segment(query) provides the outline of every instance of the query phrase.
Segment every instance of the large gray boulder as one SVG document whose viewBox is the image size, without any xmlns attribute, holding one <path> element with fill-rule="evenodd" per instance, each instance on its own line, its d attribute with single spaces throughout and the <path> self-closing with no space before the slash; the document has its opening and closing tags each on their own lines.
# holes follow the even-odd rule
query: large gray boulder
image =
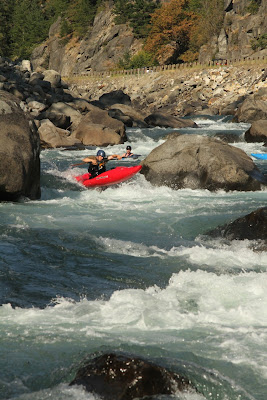
<svg viewBox="0 0 267 400">
<path fill-rule="evenodd" d="M 142 172 L 148 181 L 157 186 L 163 185 L 168 186 L 174 189 L 188 188 L 195 189 L 207 189 L 212 191 L 222 189 L 227 191 L 232 190 L 246 191 L 253 190 L 260 190 L 261 184 L 267 182 L 265 178 L 253 163 L 252 159 L 241 150 L 219 140 L 209 137 L 191 134 L 193 135 L 176 135 L 172 136 L 164 143 L 153 150 L 142 163 Z"/>
<path fill-rule="evenodd" d="M 18 101 L 14 95 L 4 91 L 0 91 L 0 201 L 7 200 L 15 201 L 22 197 L 26 197 L 33 200 L 39 198 L 41 194 L 40 189 L 40 160 L 39 156 L 40 152 L 39 137 L 34 123 L 27 118 L 19 106 Z"/>
<path fill-rule="evenodd" d="M 267 89 L 265 90 L 261 89 L 263 90 L 259 91 L 257 95 L 253 95 L 246 98 L 246 99 L 241 105 L 238 109 L 236 114 L 236 118 L 238 122 L 247 122 L 251 123 L 254 121 L 260 120 L 267 119 Z"/>
</svg>

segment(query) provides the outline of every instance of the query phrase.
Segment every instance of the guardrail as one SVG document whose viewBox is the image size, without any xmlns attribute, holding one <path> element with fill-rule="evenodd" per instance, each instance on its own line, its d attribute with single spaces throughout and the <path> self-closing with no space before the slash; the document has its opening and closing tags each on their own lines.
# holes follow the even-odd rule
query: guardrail
<svg viewBox="0 0 267 400">
<path fill-rule="evenodd" d="M 160 72 L 167 71 L 184 70 L 198 68 L 208 68 L 226 66 L 232 66 L 242 64 L 248 64 L 250 65 L 259 63 L 260 64 L 266 62 L 267 66 L 267 56 L 262 56 L 260 57 L 250 57 L 235 59 L 224 59 L 211 61 L 208 63 L 202 63 L 198 62 L 174 64 L 167 65 L 133 69 L 127 70 L 119 70 L 95 71 L 91 70 L 85 73 L 79 75 L 79 76 L 98 77 L 123 76 L 137 76 L 152 72 Z M 78 76 L 78 74 L 74 74 L 74 76 Z"/>
</svg>

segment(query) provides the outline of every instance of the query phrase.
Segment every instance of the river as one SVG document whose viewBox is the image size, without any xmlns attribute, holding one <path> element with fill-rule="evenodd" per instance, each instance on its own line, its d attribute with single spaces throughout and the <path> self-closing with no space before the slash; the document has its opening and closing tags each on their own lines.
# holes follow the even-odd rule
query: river
<svg viewBox="0 0 267 400">
<path fill-rule="evenodd" d="M 1 222 L 0 229 L 0 300 L 0 399 L 41 400 L 50 399 L 97 400 L 96 394 L 84 392 L 82 387 L 67 386 L 84 360 L 105 351 L 117 351 L 140 356 L 188 376 L 199 392 L 155 397 L 159 399 L 201 400 L 265 400 L 267 391 L 267 360 L 266 356 L 267 334 L 267 253 L 253 251 L 249 240 L 229 242 L 218 239 L 208 239 L 205 232 L 266 205 L 267 189 L 254 192 L 210 192 L 206 190 L 174 190 L 164 187 L 152 187 L 140 173 L 129 181 L 102 191 L 85 189 L 74 181 L 73 176 L 86 172 L 86 167 L 70 167 L 89 154 L 95 154 L 96 147 L 78 151 L 44 150 L 41 154 L 41 199 L 37 201 L 23 201 L 19 203 L 0 203 Z M 244 142 L 243 135 L 249 125 L 229 123 L 227 117 L 213 118 L 195 118 L 200 129 L 183 129 L 184 133 L 196 133 L 211 136 L 218 132 L 238 135 L 240 142 L 233 144 L 248 153 L 262 151 L 261 143 L 249 144 Z M 133 150 L 143 158 L 164 141 L 164 136 L 171 130 L 155 128 L 150 129 L 128 128 L 127 135 Z M 127 144 L 105 148 L 108 154 L 124 152 Z M 267 173 L 267 161 L 254 161 L 261 171 Z M 123 161 L 111 161 L 108 166 L 122 165 Z M 127 162 L 136 166 L 140 160 Z"/>
</svg>

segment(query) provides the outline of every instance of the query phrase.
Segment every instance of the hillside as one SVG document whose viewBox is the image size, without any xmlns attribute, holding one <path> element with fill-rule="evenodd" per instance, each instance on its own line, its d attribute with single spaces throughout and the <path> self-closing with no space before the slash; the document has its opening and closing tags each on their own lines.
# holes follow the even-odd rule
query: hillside
<svg viewBox="0 0 267 400">
<path fill-rule="evenodd" d="M 119 61 L 126 53 L 135 54 L 142 49 L 143 40 L 136 38 L 129 24 L 116 24 L 114 20 L 115 16 L 112 12 L 114 2 L 108 0 L 95 17 L 93 25 L 80 40 L 74 37 L 68 43 L 60 37 L 61 22 L 60 18 L 51 26 L 48 39 L 33 51 L 31 59 L 34 69 L 53 69 L 68 77 L 73 74 L 83 74 L 92 70 L 99 71 L 115 69 Z M 267 1 L 256 0 L 225 0 L 223 25 L 218 35 L 211 37 L 209 43 L 201 47 L 199 57 L 200 61 L 205 62 L 214 59 L 228 59 L 248 57 L 254 54 L 258 56 L 267 54 L 267 45 L 266 41 L 267 29 Z M 255 7 L 251 8 L 254 3 Z"/>
</svg>

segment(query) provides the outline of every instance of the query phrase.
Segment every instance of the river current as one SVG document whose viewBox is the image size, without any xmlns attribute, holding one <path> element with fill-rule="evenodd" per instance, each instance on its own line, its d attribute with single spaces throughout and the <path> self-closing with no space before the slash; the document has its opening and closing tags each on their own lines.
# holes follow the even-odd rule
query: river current
<svg viewBox="0 0 267 400">
<path fill-rule="evenodd" d="M 19 203 L 0 203 L 0 297 L 0 399 L 41 400 L 49 399 L 96 400 L 97 396 L 69 383 L 84 360 L 105 351 L 118 351 L 143 357 L 189 377 L 199 393 L 178 393 L 172 396 L 156 396 L 157 399 L 203 400 L 267 400 L 267 253 L 253 251 L 249 241 L 234 241 L 230 243 L 219 239 L 208 239 L 205 232 L 266 205 L 267 189 L 254 192 L 210 192 L 206 190 L 174 190 L 164 187 L 152 187 L 140 173 L 129 181 L 102 191 L 85 189 L 74 180 L 73 176 L 86 172 L 86 166 L 70 167 L 89 154 L 95 154 L 97 149 L 92 147 L 82 151 L 44 150 L 41 154 L 41 199 L 37 201 L 23 201 Z M 249 125 L 229 123 L 227 118 L 207 118 L 195 119 L 200 129 L 184 129 L 183 133 L 194 133 L 211 136 L 218 132 L 238 135 L 240 142 L 233 144 L 248 153 L 262 151 L 262 143 L 249 144 L 244 142 L 243 135 Z M 149 129 L 128 128 L 127 133 L 129 143 L 105 149 L 108 154 L 122 154 L 130 143 L 134 152 L 143 158 L 164 141 L 164 137 L 170 130 L 157 128 Z M 107 166 L 137 165 L 141 160 L 111 161 Z M 267 174 L 267 161 L 254 161 L 261 171 Z"/>
</svg>

